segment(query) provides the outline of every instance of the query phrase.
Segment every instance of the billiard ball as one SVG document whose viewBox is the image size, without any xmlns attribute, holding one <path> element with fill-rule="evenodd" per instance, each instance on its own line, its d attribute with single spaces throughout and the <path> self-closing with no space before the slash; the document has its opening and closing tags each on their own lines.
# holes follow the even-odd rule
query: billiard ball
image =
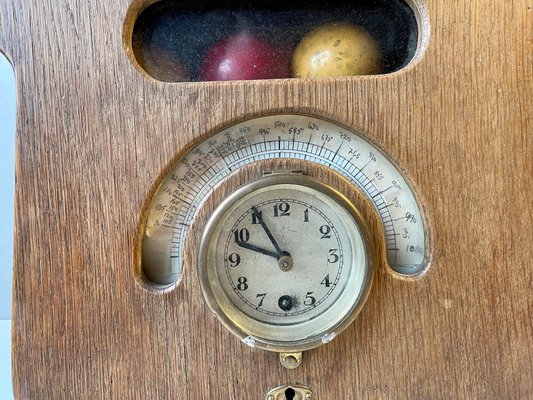
<svg viewBox="0 0 533 400">
<path fill-rule="evenodd" d="M 346 23 L 330 23 L 322 26 L 308 33 L 298 44 L 293 55 L 292 68 L 294 77 L 319 77 L 365 75 L 381 73 L 381 53 L 378 43 L 372 35 L 358 26 Z"/>
<path fill-rule="evenodd" d="M 286 56 L 278 49 L 270 43 L 251 34 L 246 32 L 241 32 L 221 40 L 214 44 L 208 51 L 201 65 L 199 77 L 201 81 L 217 81 L 285 78 L 290 76 L 290 66 Z"/>
</svg>

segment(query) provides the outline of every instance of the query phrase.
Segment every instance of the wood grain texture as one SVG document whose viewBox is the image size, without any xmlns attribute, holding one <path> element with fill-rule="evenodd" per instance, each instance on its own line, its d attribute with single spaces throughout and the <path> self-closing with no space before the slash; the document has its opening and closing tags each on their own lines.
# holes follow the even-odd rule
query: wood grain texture
<svg viewBox="0 0 533 400">
<path fill-rule="evenodd" d="M 417 62 L 402 71 L 385 76 L 315 80 L 288 80 L 257 82 L 166 84 L 144 77 L 131 64 L 123 48 L 122 29 L 129 4 L 127 0 L 54 1 L 0 0 L 0 47 L 14 63 L 18 92 L 13 333 L 13 372 L 17 399 L 260 399 L 272 386 L 299 381 L 312 387 L 320 398 L 378 399 L 533 399 L 532 295 L 533 175 L 533 44 L 529 34 L 531 0 L 457 0 L 449 2 L 426 0 L 431 30 L 429 48 Z M 425 277 L 413 282 L 399 279 L 379 268 L 369 300 L 355 323 L 330 344 L 305 353 L 304 365 L 292 372 L 282 369 L 275 354 L 249 349 L 224 330 L 198 298 L 199 287 L 193 265 L 186 265 L 181 283 L 172 291 L 156 294 L 137 283 L 138 226 L 147 198 L 160 172 L 190 145 L 231 121 L 273 111 L 306 111 L 362 130 L 404 170 L 420 197 L 432 227 L 433 259 Z"/>
</svg>

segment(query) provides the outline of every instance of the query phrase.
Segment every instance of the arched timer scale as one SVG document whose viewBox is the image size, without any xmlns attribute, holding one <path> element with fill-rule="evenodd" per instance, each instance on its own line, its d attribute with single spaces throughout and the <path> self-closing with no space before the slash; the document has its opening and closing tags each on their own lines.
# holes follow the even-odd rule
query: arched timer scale
<svg viewBox="0 0 533 400">
<path fill-rule="evenodd" d="M 292 114 L 279 114 L 251 119 L 229 127 L 198 144 L 176 163 L 163 179 L 152 200 L 144 230 L 142 249 L 142 258 L 143 271 L 149 282 L 159 285 L 171 285 L 177 280 L 182 270 L 183 256 L 188 230 L 195 214 L 210 191 L 227 177 L 244 166 L 263 160 L 283 158 L 306 161 L 330 168 L 343 176 L 360 190 L 373 205 L 383 225 L 388 263 L 392 270 L 405 276 L 416 276 L 425 270 L 429 260 L 429 237 L 422 209 L 411 186 L 401 172 L 382 151 L 354 131 L 317 117 Z"/>
</svg>

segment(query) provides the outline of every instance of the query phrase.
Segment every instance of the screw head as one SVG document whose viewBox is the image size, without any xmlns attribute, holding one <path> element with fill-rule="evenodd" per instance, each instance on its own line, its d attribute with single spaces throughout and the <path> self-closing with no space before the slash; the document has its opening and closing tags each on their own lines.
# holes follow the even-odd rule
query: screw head
<svg viewBox="0 0 533 400">
<path fill-rule="evenodd" d="M 297 363 L 297 359 L 294 356 L 290 355 L 284 358 L 284 362 L 286 363 L 288 367 L 292 367 L 293 366 Z"/>
<path fill-rule="evenodd" d="M 280 355 L 279 355 L 282 366 L 288 369 L 294 369 L 298 367 L 301 363 L 302 361 L 302 354 L 300 353 L 280 353 Z"/>
</svg>

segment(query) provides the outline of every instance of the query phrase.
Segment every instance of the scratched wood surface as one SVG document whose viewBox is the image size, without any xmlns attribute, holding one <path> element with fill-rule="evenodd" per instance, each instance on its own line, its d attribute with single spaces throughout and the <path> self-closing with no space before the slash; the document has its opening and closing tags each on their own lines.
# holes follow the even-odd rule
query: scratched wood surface
<svg viewBox="0 0 533 400">
<path fill-rule="evenodd" d="M 13 330 L 13 378 L 17 399 L 260 399 L 268 389 L 279 384 L 299 382 L 309 385 L 321 399 L 520 399 L 533 398 L 532 294 L 533 174 L 533 5 L 531 0 L 456 0 L 449 2 L 426 0 L 430 31 L 428 48 L 416 62 L 398 73 L 375 77 L 196 84 L 166 84 L 147 78 L 132 66 L 123 45 L 123 28 L 129 6 L 129 0 L 50 1 L 0 0 L 0 49 L 14 63 L 18 92 Z M 163 169 L 190 143 L 234 120 L 277 110 L 305 111 L 361 129 L 405 171 L 419 195 L 430 222 L 433 244 L 431 268 L 423 278 L 412 282 L 399 279 L 379 267 L 369 301 L 354 324 L 330 344 L 306 353 L 303 365 L 294 371 L 283 370 L 274 354 L 246 348 L 215 321 L 203 301 L 193 265 L 187 265 L 179 286 L 162 294 L 144 289 L 135 278 L 138 267 L 138 227 L 150 190 Z"/>
</svg>

